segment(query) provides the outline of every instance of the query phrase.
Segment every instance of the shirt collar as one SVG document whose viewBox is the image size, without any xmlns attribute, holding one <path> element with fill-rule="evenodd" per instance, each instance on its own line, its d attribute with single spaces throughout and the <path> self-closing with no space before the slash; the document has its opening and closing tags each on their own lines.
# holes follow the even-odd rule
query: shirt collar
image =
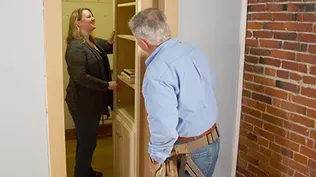
<svg viewBox="0 0 316 177">
<path fill-rule="evenodd" d="M 179 42 L 178 39 L 174 38 L 173 38 L 171 39 L 170 39 L 164 42 L 158 46 L 150 56 L 146 59 L 145 64 L 147 66 L 151 63 L 157 54 L 164 49 L 174 45 Z"/>
</svg>

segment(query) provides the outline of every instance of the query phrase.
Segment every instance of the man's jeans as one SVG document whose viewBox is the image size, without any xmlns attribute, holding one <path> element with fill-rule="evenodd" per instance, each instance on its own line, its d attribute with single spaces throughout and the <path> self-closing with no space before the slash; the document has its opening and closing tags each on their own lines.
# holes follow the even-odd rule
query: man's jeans
<svg viewBox="0 0 316 177">
<path fill-rule="evenodd" d="M 218 158 L 219 151 L 220 147 L 220 138 L 219 138 L 211 144 L 209 145 L 196 150 L 191 153 L 191 157 L 193 161 L 199 168 L 204 175 L 206 177 L 212 177 L 212 176 L 214 172 L 215 168 Z M 190 176 L 186 171 L 185 173 L 185 177 L 190 177 Z"/>
</svg>

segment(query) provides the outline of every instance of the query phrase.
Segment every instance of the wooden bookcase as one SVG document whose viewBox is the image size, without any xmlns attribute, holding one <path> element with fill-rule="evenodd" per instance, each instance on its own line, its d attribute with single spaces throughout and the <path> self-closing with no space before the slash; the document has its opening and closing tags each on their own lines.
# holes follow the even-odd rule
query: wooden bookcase
<svg viewBox="0 0 316 177">
<path fill-rule="evenodd" d="M 150 7 L 157 7 L 165 11 L 166 15 L 170 17 L 171 26 L 173 35 L 176 36 L 177 27 L 178 7 L 178 0 L 173 0 L 169 2 L 165 0 L 114 0 L 114 28 L 116 32 L 114 48 L 113 64 L 114 68 L 114 79 L 119 83 L 120 89 L 114 95 L 113 133 L 113 145 L 114 177 L 146 177 L 150 176 L 148 165 L 148 152 L 147 148 L 149 140 L 149 134 L 147 122 L 147 117 L 141 92 L 142 82 L 145 70 L 145 61 L 148 55 L 139 48 L 128 26 L 128 21 L 138 12 L 142 9 Z M 121 73 L 125 69 L 135 69 L 135 82 L 131 83 L 125 80 Z M 172 10 L 173 15 L 170 15 Z"/>
</svg>

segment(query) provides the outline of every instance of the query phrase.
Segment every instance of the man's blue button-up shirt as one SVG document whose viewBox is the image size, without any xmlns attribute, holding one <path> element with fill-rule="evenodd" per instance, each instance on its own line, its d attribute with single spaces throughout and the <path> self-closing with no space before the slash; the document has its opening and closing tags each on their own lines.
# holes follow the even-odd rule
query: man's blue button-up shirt
<svg viewBox="0 0 316 177">
<path fill-rule="evenodd" d="M 208 130 L 217 121 L 218 113 L 217 105 L 214 93 L 215 83 L 215 78 L 210 66 L 210 60 L 204 52 L 193 46 L 181 43 L 179 40 L 174 38 L 166 41 L 159 46 L 149 57 L 145 63 L 147 67 L 143 82 L 142 92 L 145 100 L 145 104 L 148 115 L 148 120 L 150 132 L 149 154 L 152 159 L 159 163 L 163 163 L 170 153 L 178 137 L 188 137 L 197 136 Z"/>
</svg>

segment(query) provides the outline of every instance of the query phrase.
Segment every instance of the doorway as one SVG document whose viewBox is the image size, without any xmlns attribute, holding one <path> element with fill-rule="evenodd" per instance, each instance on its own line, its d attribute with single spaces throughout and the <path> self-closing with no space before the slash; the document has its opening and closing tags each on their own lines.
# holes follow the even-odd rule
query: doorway
<svg viewBox="0 0 316 177">
<path fill-rule="evenodd" d="M 65 91 L 68 84 L 69 78 L 67 70 L 67 65 L 64 56 L 67 45 L 66 44 L 66 38 L 68 33 L 68 29 L 70 16 L 73 11 L 78 8 L 89 8 L 92 12 L 96 20 L 96 28 L 93 32 L 93 35 L 98 38 L 107 39 L 110 35 L 113 29 L 114 24 L 113 13 L 113 0 L 61 0 L 62 18 L 62 43 L 63 65 L 63 82 L 64 98 L 66 95 Z M 104 176 L 113 176 L 113 155 L 112 126 L 112 117 L 110 116 L 102 115 L 101 120 L 99 124 L 100 126 L 98 135 L 97 146 L 94 153 L 93 157 L 92 166 L 94 170 L 102 172 Z M 74 177 L 74 170 L 76 151 L 76 131 L 73 120 L 70 114 L 66 103 L 64 105 L 65 131 L 66 157 L 67 171 L 67 177 Z M 110 65 L 111 70 L 113 70 L 113 54 L 108 54 Z"/>
</svg>

